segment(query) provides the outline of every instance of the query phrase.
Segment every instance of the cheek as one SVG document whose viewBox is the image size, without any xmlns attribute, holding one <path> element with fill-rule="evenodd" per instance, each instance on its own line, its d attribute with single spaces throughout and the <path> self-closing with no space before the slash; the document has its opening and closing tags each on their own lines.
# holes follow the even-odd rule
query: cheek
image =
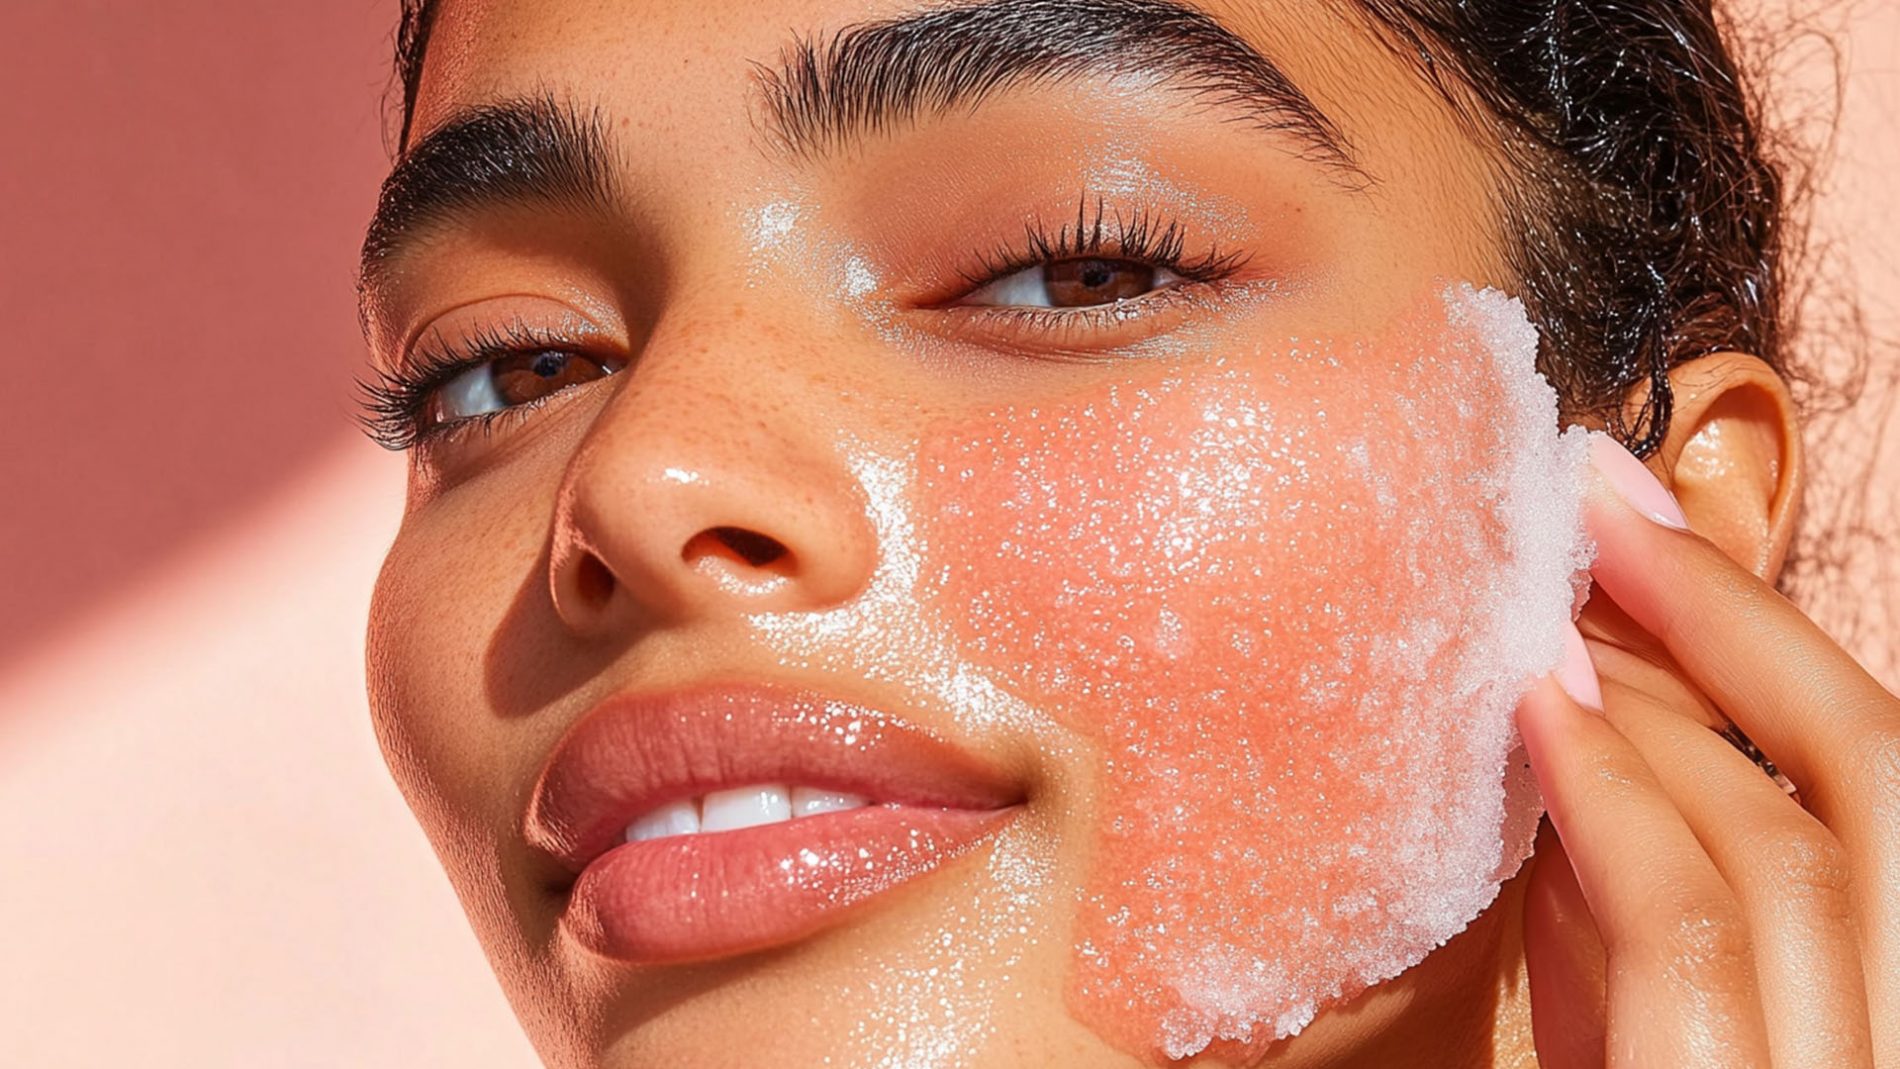
<svg viewBox="0 0 1900 1069">
<path fill-rule="evenodd" d="M 428 835 L 440 847 L 454 825 L 464 822 L 458 755 L 465 747 L 467 731 L 447 711 L 468 706 L 468 695 L 477 691 L 469 666 L 479 663 L 480 635 L 468 599 L 459 584 L 444 582 L 444 557 L 428 548 L 428 540 L 405 530 L 386 560 L 373 597 L 366 646 L 367 679 L 372 719 L 378 742 L 394 779 Z"/>
<path fill-rule="evenodd" d="M 1099 745 L 1104 787 L 1069 994 L 1072 1009 L 1125 1048 L 1184 1056 L 1223 1038 L 1263 1045 L 1300 1029 L 1324 1005 L 1407 968 L 1477 915 L 1526 854 L 1536 801 L 1504 787 L 1513 743 L 1509 713 L 1525 678 L 1555 662 L 1577 562 L 1574 491 L 1544 490 L 1558 452 L 1581 455 L 1557 440 L 1554 401 L 1528 412 L 1519 382 L 1498 369 L 1500 344 L 1453 305 L 1436 302 L 1377 341 L 1301 343 L 1041 408 L 1003 411 L 931 436 L 920 465 L 930 569 L 962 647 L 991 674 Z M 1523 537 L 1543 523 L 1559 532 L 1537 567 L 1526 567 Z"/>
<path fill-rule="evenodd" d="M 557 667 L 552 651 L 525 647 L 522 635 L 546 634 L 537 621 L 522 625 L 522 606 L 539 604 L 522 592 L 541 579 L 539 529 L 532 507 L 497 507 L 493 494 L 440 498 L 404 522 L 379 575 L 372 603 L 366 647 L 370 704 L 378 741 L 393 776 L 426 833 L 444 857 L 451 844 L 485 839 L 508 824 L 512 797 L 495 786 L 526 750 L 528 742 L 509 733 L 526 730 L 530 722 L 509 716 L 519 707 L 498 701 L 502 689 L 491 675 L 498 643 L 510 653 L 508 660 Z"/>
</svg>

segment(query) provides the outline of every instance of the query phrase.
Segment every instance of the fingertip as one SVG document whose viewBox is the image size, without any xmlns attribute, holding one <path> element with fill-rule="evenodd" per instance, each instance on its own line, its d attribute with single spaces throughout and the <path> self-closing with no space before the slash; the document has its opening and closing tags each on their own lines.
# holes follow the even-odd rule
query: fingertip
<svg viewBox="0 0 1900 1069">
<path fill-rule="evenodd" d="M 1566 747 L 1563 740 L 1573 729 L 1574 722 L 1580 715 L 1578 706 L 1556 681 L 1553 674 L 1540 677 L 1518 703 L 1515 719 L 1519 735 L 1536 776 L 1547 792 L 1549 788 L 1545 783 L 1550 771 L 1547 766 L 1554 760 L 1559 760 Z"/>
<path fill-rule="evenodd" d="M 1578 705 L 1593 712 L 1601 713 L 1604 709 L 1600 682 L 1589 650 L 1577 627 L 1572 623 L 1564 628 L 1564 646 L 1563 659 L 1552 675 L 1563 692 Z"/>
<path fill-rule="evenodd" d="M 1519 702 L 1516 714 L 1519 733 L 1534 750 L 1553 732 L 1559 732 L 1581 712 L 1601 714 L 1603 710 L 1602 690 L 1588 646 L 1574 624 L 1566 624 L 1564 628 L 1562 660 L 1547 674 L 1539 678 Z"/>
<path fill-rule="evenodd" d="M 1602 714 L 1601 690 L 1587 650 L 1574 627 L 1567 627 L 1565 661 L 1536 682 L 1520 700 L 1516 712 L 1516 727 L 1547 802 L 1551 802 L 1575 756 L 1592 746 L 1591 721 L 1608 725 Z"/>
<path fill-rule="evenodd" d="M 1652 523 L 1678 531 L 1689 531 L 1688 521 L 1676 498 L 1647 466 L 1613 438 L 1600 432 L 1593 432 L 1589 435 L 1591 464 L 1602 480 L 1624 504 Z"/>
</svg>

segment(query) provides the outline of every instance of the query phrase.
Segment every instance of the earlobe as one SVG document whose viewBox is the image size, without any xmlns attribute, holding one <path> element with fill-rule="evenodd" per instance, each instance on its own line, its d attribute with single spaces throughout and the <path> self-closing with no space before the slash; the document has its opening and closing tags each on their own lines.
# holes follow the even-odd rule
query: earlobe
<svg viewBox="0 0 1900 1069">
<path fill-rule="evenodd" d="M 1803 462 L 1797 415 L 1786 383 L 1774 369 L 1755 356 L 1725 351 L 1689 361 L 1671 371 L 1675 412 L 1660 454 L 1661 473 L 1679 500 L 1692 528 L 1722 548 L 1733 559 L 1770 582 L 1779 573 L 1793 533 L 1803 484 Z"/>
</svg>

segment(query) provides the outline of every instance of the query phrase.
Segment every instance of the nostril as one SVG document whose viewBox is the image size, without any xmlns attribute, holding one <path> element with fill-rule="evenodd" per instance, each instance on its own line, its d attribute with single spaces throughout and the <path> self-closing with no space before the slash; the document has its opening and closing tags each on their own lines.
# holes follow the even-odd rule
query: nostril
<svg viewBox="0 0 1900 1069">
<path fill-rule="evenodd" d="M 777 540 L 761 533 L 738 527 L 720 526 L 702 531 L 687 543 L 681 555 L 690 564 L 708 556 L 741 561 L 754 568 L 767 568 L 787 562 L 790 555 L 788 548 Z"/>
<path fill-rule="evenodd" d="M 575 579 L 577 594 L 584 603 L 597 606 L 605 603 L 613 594 L 616 584 L 615 576 L 602 560 L 592 553 L 585 553 L 576 566 Z"/>
</svg>

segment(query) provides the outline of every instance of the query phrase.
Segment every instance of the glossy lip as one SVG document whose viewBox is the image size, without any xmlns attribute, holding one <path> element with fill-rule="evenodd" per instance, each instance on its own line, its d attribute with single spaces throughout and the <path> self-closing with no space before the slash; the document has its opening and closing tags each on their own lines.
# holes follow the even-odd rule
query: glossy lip
<svg viewBox="0 0 1900 1069">
<path fill-rule="evenodd" d="M 525 829 L 529 844 L 557 861 L 573 880 L 563 923 L 584 946 L 615 959 L 650 962 L 704 959 L 784 944 L 831 922 L 842 909 L 932 870 L 1002 828 L 1024 797 L 1022 788 L 958 748 L 889 714 L 821 694 L 755 685 L 720 685 L 650 695 L 628 694 L 608 698 L 580 720 L 557 745 L 536 786 Z M 624 828 L 656 806 L 714 791 L 771 781 L 864 795 L 873 806 L 746 829 L 623 843 Z"/>
</svg>

